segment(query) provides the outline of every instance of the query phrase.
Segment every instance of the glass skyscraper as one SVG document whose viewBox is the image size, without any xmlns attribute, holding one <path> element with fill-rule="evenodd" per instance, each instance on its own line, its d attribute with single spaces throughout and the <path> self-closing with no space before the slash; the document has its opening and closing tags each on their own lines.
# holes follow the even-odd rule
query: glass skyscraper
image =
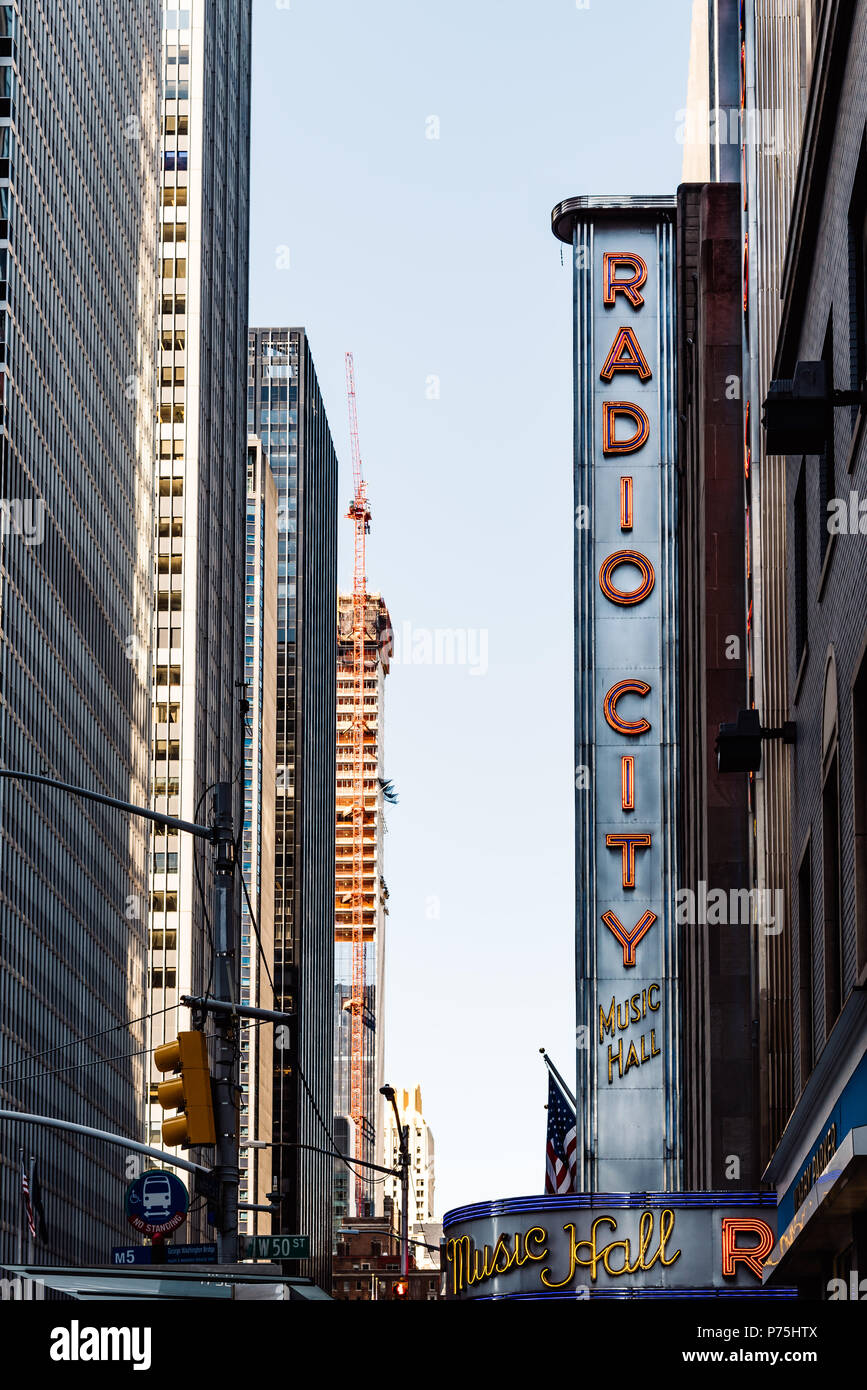
<svg viewBox="0 0 867 1390">
<path fill-rule="evenodd" d="M 248 430 L 261 439 L 278 491 L 277 605 L 276 790 L 274 902 L 274 961 L 275 1007 L 294 1013 L 288 1048 L 274 1050 L 273 1141 L 327 1148 L 332 1116 L 333 868 L 334 863 L 337 513 L 337 460 L 305 330 L 285 327 L 250 329 L 248 365 Z M 331 1234 L 331 1159 L 310 1149 L 274 1147 L 274 1179 L 283 1201 L 278 1230 L 311 1236 L 311 1258 L 301 1269 L 324 1288 L 330 1288 Z"/>
<path fill-rule="evenodd" d="M 152 678 L 152 793 L 154 809 L 200 823 L 210 818 L 213 783 L 235 782 L 234 825 L 239 826 L 243 723 L 240 706 L 244 643 L 244 574 L 247 455 L 244 384 L 247 325 L 250 64 L 250 0 L 189 0 L 180 8 L 168 3 L 163 10 L 159 340 L 158 471 Z M 214 978 L 208 941 L 213 871 L 211 850 L 188 835 L 154 832 L 150 868 L 149 1045 L 152 1049 L 190 1025 L 190 1011 L 177 1003 L 181 994 L 206 992 Z M 162 1114 L 155 1097 L 160 1073 L 150 1073 L 148 1141 L 159 1146 Z M 189 1221 L 187 1239 L 207 1238 L 207 1226 Z M 236 921 L 240 906 L 240 884 L 236 887 Z"/>
<path fill-rule="evenodd" d="M 151 579 L 160 7 L 157 0 L 69 0 L 64 5 L 18 0 L 0 6 L 0 762 L 142 804 L 147 802 Z M 139 1136 L 142 1115 L 147 837 L 141 821 L 46 788 L 1 780 L 0 793 L 0 1105 Z M 113 1243 L 128 1239 L 123 1196 L 130 1175 L 124 1151 L 43 1128 L 15 1128 L 0 1127 L 0 1262 L 27 1255 L 18 1149 L 38 1158 L 47 1222 L 47 1246 L 39 1242 L 32 1258 L 56 1264 L 105 1262 Z"/>
<path fill-rule="evenodd" d="M 239 862 L 255 918 L 255 926 L 245 897 L 241 906 L 239 990 L 241 1004 L 273 1008 L 272 971 L 273 954 L 276 706 L 277 490 L 258 437 L 248 437 L 246 524 L 244 689 L 247 702 L 243 768 L 244 816 Z M 270 1141 L 272 1134 L 273 1049 L 274 1029 L 253 1023 L 241 1025 L 240 1084 L 241 1202 L 267 1203 L 272 1176 L 272 1152 L 249 1147 L 247 1141 Z M 239 1231 L 260 1234 L 270 1233 L 272 1220 L 266 1212 L 240 1212 Z"/>
</svg>

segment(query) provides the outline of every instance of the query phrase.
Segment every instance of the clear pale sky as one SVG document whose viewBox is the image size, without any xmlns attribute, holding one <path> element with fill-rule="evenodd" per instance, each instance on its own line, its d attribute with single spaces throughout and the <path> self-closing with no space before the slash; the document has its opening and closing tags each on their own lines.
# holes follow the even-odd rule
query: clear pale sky
<svg viewBox="0 0 867 1390">
<path fill-rule="evenodd" d="M 341 505 L 352 492 L 343 352 L 355 355 L 361 447 L 373 512 L 367 580 L 388 602 L 401 651 L 386 684 L 386 770 L 401 798 L 388 812 L 387 1077 L 398 1087 L 419 1082 L 436 1145 L 437 1214 L 469 1201 L 540 1192 L 544 1185 L 546 1072 L 538 1050 L 544 1044 L 571 1083 L 574 1076 L 572 667 L 571 338 L 569 257 L 550 233 L 550 209 L 563 198 L 583 193 L 672 193 L 681 177 L 676 112 L 685 105 L 691 0 L 589 0 L 365 0 L 254 0 L 250 324 L 306 326 L 341 465 Z M 437 628 L 468 644 L 464 665 L 424 660 Z M 350 523 L 341 519 L 341 588 L 351 585 Z"/>
</svg>

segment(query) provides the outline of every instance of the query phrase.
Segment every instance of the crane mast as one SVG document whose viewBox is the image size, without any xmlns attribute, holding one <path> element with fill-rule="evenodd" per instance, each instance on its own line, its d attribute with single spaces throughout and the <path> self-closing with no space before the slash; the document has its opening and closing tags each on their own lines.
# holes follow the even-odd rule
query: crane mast
<svg viewBox="0 0 867 1390">
<path fill-rule="evenodd" d="M 352 613 L 353 664 L 351 739 L 352 791 L 352 930 L 352 968 L 350 1078 L 350 1113 L 358 1135 L 363 1135 L 365 1122 L 364 1041 L 365 964 L 364 958 L 364 842 L 365 802 L 364 771 L 364 699 L 366 600 L 366 536 L 369 531 L 371 515 L 363 476 L 359 442 L 353 356 L 347 351 L 345 359 L 353 475 L 353 495 L 347 515 L 354 524 L 354 567 Z M 356 1205 L 360 1213 L 365 1181 L 356 1173 Z"/>
</svg>

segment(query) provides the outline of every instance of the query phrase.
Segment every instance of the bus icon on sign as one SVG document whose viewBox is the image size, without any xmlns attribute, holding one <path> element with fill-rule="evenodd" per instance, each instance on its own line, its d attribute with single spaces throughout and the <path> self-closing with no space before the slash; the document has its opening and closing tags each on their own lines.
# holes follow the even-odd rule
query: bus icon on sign
<svg viewBox="0 0 867 1390">
<path fill-rule="evenodd" d="M 151 1215 L 158 1217 L 168 1216 L 172 1207 L 172 1190 L 168 1175 L 164 1173 L 150 1173 L 145 1175 L 142 1190 L 142 1208 L 145 1216 Z"/>
</svg>

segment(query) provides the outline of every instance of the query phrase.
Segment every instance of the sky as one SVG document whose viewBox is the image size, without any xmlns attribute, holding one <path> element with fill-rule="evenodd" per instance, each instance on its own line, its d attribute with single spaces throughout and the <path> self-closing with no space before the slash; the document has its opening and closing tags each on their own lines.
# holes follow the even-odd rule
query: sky
<svg viewBox="0 0 867 1390">
<path fill-rule="evenodd" d="M 388 603 L 399 649 L 386 684 L 385 763 L 400 800 L 387 813 L 386 1077 L 396 1088 L 418 1084 L 436 1141 L 436 1215 L 465 1202 L 542 1192 L 544 1185 L 546 1070 L 538 1049 L 545 1047 L 571 1084 L 575 1075 L 571 319 L 570 257 L 550 233 L 550 209 L 564 198 L 585 193 L 672 194 L 681 178 L 677 112 L 685 105 L 691 0 L 523 0 L 253 0 L 250 324 L 305 326 L 339 457 L 341 514 L 352 489 L 343 353 L 354 353 L 362 459 L 374 516 L 367 551 L 368 586 Z M 351 588 L 351 524 L 340 520 L 340 587 Z"/>
</svg>

